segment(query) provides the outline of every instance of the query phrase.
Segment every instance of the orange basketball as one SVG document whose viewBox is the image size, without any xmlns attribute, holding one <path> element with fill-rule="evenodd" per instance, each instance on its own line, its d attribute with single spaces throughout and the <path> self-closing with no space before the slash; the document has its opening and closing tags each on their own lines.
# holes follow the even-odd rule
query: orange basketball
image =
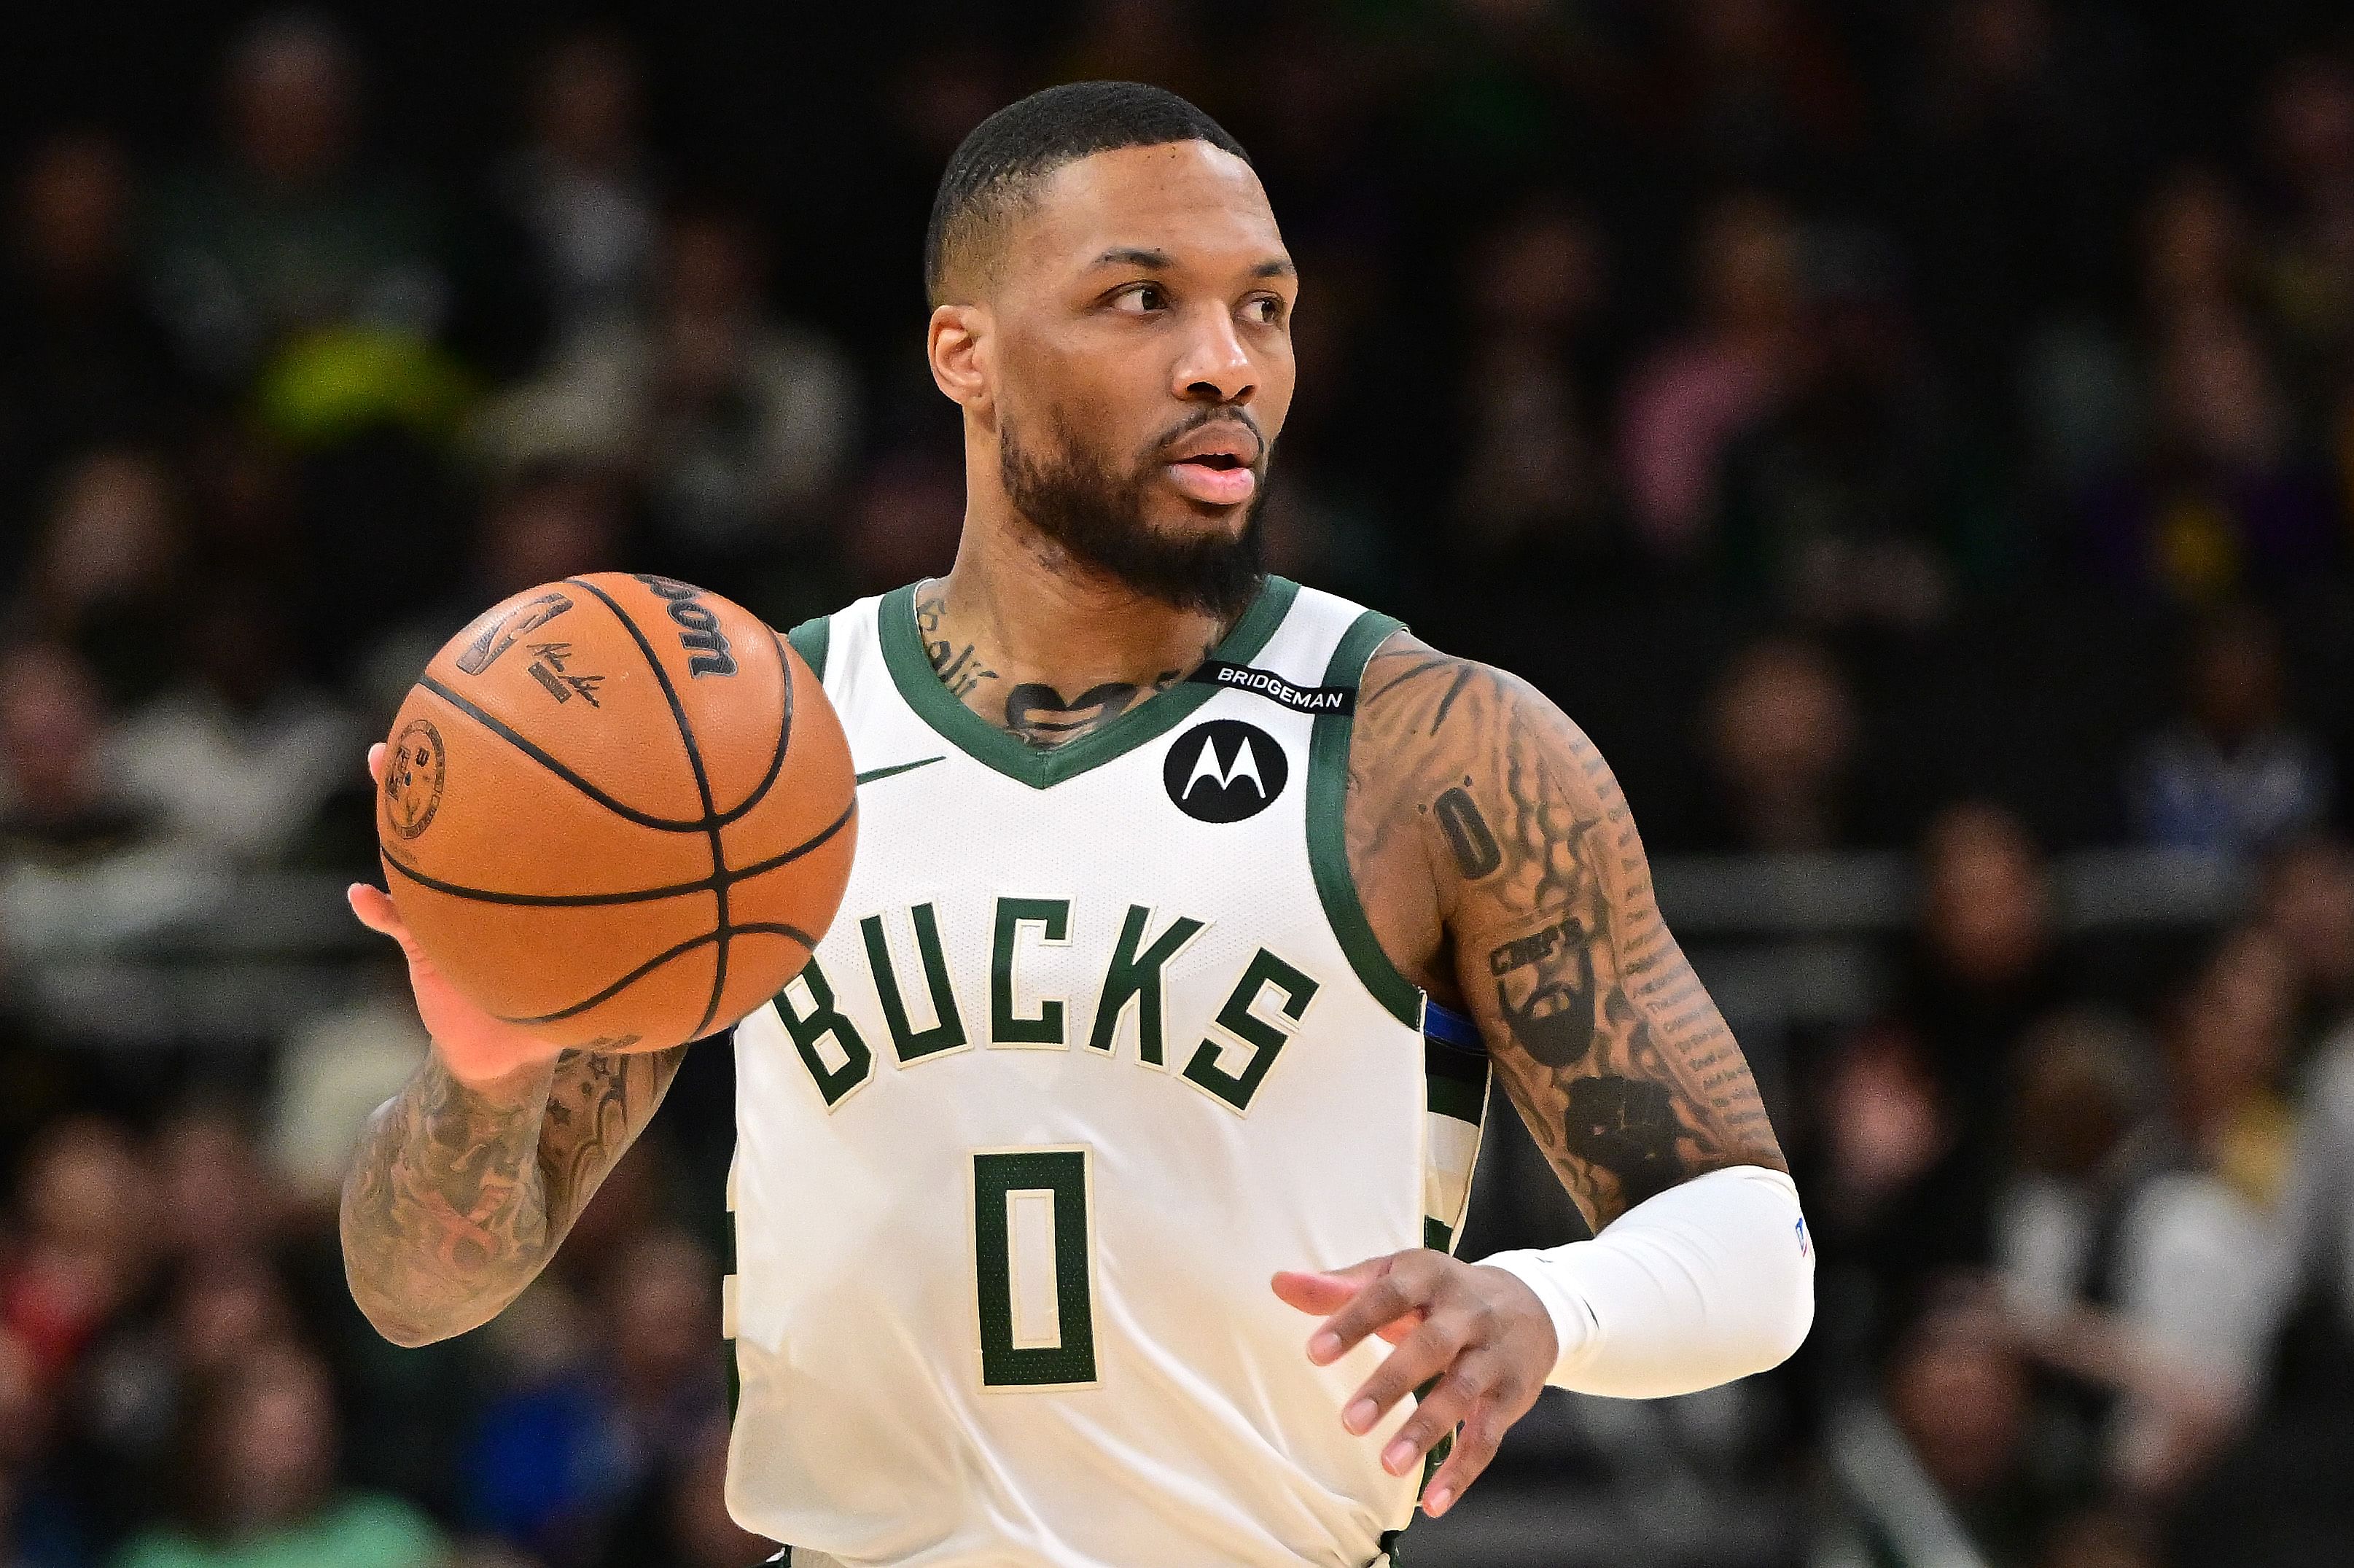
<svg viewBox="0 0 2354 1568">
<path fill-rule="evenodd" d="M 565 579 L 519 594 L 482 615 L 435 655 L 394 720 L 377 799 L 378 843 L 391 896 L 411 932 L 459 990 L 488 1011 L 562 1045 L 607 1051 L 662 1049 L 726 1028 L 768 999 L 801 969 L 837 911 L 856 840 L 854 773 L 842 728 L 815 676 L 780 637 L 751 613 L 700 588 L 656 576 L 604 573 Z"/>
</svg>

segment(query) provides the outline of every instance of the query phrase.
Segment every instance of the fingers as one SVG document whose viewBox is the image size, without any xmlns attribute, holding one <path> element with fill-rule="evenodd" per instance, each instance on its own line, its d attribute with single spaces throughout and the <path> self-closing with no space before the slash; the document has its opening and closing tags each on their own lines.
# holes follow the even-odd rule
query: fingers
<svg viewBox="0 0 2354 1568">
<path fill-rule="evenodd" d="M 379 741 L 372 745 L 367 752 L 366 760 L 367 770 L 373 783 L 381 784 L 385 755 L 387 747 L 384 742 Z"/>
<path fill-rule="evenodd" d="M 1390 1268 L 1392 1258 L 1383 1256 L 1334 1271 L 1278 1271 L 1270 1281 L 1277 1297 L 1299 1310 L 1321 1316 L 1333 1313 L 1346 1304 L 1364 1284 Z"/>
<path fill-rule="evenodd" d="M 1466 1375 L 1456 1361 L 1477 1340 L 1469 1312 L 1448 1312 L 1435 1315 L 1412 1332 L 1378 1367 L 1342 1410 L 1342 1424 L 1354 1434 L 1369 1432 L 1383 1415 L 1411 1393 L 1447 1372 L 1447 1380 L 1424 1398 L 1423 1407 L 1447 1396 L 1448 1386 Z M 1419 1446 L 1426 1448 L 1447 1429 L 1443 1425 L 1434 1428 Z M 1385 1449 L 1384 1463 L 1392 1455 Z"/>
<path fill-rule="evenodd" d="M 355 883 L 347 887 L 347 899 L 355 916 L 364 926 L 399 943 L 406 953 L 412 949 L 412 939 L 386 890 L 363 883 Z"/>
<path fill-rule="evenodd" d="M 1495 1382 L 1492 1360 L 1483 1362 L 1479 1356 L 1467 1356 L 1416 1401 L 1413 1411 L 1386 1444 L 1380 1459 L 1384 1468 L 1394 1475 L 1405 1475 L 1422 1461 L 1423 1456 L 1456 1428 L 1490 1393 Z"/>
<path fill-rule="evenodd" d="M 1437 1255 L 1417 1250 L 1395 1255 L 1380 1261 L 1388 1266 L 1331 1315 L 1309 1341 L 1309 1360 L 1319 1365 L 1330 1364 L 1365 1338 L 1425 1308 L 1436 1277 L 1428 1263 Z"/>
<path fill-rule="evenodd" d="M 1490 1399 L 1476 1405 L 1463 1421 L 1448 1456 L 1430 1482 L 1422 1499 L 1425 1510 L 1434 1518 L 1444 1513 L 1484 1471 L 1496 1456 L 1503 1434 L 1512 1422 L 1499 1407 L 1497 1400 Z"/>
</svg>

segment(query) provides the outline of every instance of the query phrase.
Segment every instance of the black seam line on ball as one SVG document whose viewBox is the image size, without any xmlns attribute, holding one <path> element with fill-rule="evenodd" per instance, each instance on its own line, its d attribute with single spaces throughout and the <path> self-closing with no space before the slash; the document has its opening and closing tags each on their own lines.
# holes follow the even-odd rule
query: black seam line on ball
<svg viewBox="0 0 2354 1568">
<path fill-rule="evenodd" d="M 782 714 L 777 744 L 762 779 L 744 800 L 711 817 L 675 824 L 680 831 L 705 831 L 707 824 L 730 825 L 749 813 L 768 796 L 779 778 L 787 756 L 795 712 L 794 687 L 782 641 L 773 630 L 765 626 L 776 649 L 783 687 Z M 567 583 L 596 595 L 621 616 L 619 607 L 593 585 L 578 579 L 566 579 Z M 651 661 L 652 654 L 633 623 L 623 614 L 622 620 Z M 695 749 L 695 741 L 690 736 L 687 742 L 691 754 Z M 658 679 L 663 673 L 658 665 L 654 666 Z M 674 714 L 678 705 L 673 696 L 673 705 Z"/>
<path fill-rule="evenodd" d="M 599 789 L 526 737 L 429 673 L 417 683 L 459 710 L 607 810 L 635 824 L 663 832 L 707 832 L 712 819 L 667 819 L 631 808 Z M 790 735 L 791 694 L 789 687 L 787 696 L 787 720 L 779 748 L 762 782 L 746 800 L 716 817 L 716 825 L 725 827 L 749 813 L 771 790 L 779 775 L 785 756 L 784 741 Z"/>
<path fill-rule="evenodd" d="M 512 893 L 479 888 L 440 879 L 398 861 L 380 849 L 380 857 L 389 868 L 429 890 L 472 901 L 505 906 L 535 907 L 580 907 L 642 903 L 715 889 L 718 880 L 711 877 L 659 886 L 607 893 L 549 895 Z M 850 823 L 855 813 L 855 800 L 834 821 L 795 846 L 775 855 L 727 871 L 725 880 L 731 885 L 779 868 L 823 846 Z"/>
<path fill-rule="evenodd" d="M 696 936 L 652 959 L 592 996 L 561 1010 L 539 1015 L 525 1016 L 499 1015 L 502 1022 L 521 1026 L 543 1025 L 563 1021 L 599 1005 L 664 965 L 706 944 L 719 940 L 716 931 Z M 812 951 L 816 941 L 810 934 L 787 923 L 747 923 L 735 927 L 735 934 L 766 934 L 784 937 Z M 701 1038 L 703 1027 L 700 1023 L 690 1038 Z"/>
<path fill-rule="evenodd" d="M 419 685 L 458 709 L 606 809 L 631 823 L 664 832 L 700 832 L 707 830 L 703 819 L 676 820 L 661 817 L 631 808 L 599 789 L 500 719 L 482 709 L 429 673 L 419 678 Z"/>
<path fill-rule="evenodd" d="M 795 714 L 795 683 L 790 662 L 787 659 L 783 642 L 771 627 L 767 629 L 777 652 L 782 691 L 780 726 L 778 742 L 765 776 L 743 801 L 718 815 L 716 821 L 724 827 L 748 815 L 769 792 L 779 777 L 788 751 Z"/>
<path fill-rule="evenodd" d="M 652 644 L 637 623 L 610 594 L 584 578 L 568 578 L 566 582 L 597 597 L 614 614 L 636 643 L 663 693 L 688 758 L 704 810 L 703 823 L 712 860 L 713 893 L 716 901 L 715 975 L 706 1009 L 690 1035 L 699 1037 L 716 1012 L 724 992 L 731 933 L 727 875 L 721 827 L 705 766 L 684 704 Z"/>
</svg>

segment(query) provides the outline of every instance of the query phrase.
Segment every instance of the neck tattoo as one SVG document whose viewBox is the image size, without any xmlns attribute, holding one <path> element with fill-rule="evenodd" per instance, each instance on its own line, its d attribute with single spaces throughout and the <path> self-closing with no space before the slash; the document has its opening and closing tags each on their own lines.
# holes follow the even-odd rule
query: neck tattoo
<svg viewBox="0 0 2354 1568">
<path fill-rule="evenodd" d="M 1104 682 L 1068 696 L 1044 682 L 1008 683 L 981 653 L 977 644 L 947 634 L 944 597 L 928 588 L 917 593 L 914 611 L 930 667 L 953 696 L 977 713 L 1038 749 L 1055 749 L 1097 730 L 1146 699 L 1181 682 L 1186 670 L 1163 671 L 1151 683 Z M 1199 657 L 1206 660 L 1214 644 L 1205 644 Z"/>
</svg>

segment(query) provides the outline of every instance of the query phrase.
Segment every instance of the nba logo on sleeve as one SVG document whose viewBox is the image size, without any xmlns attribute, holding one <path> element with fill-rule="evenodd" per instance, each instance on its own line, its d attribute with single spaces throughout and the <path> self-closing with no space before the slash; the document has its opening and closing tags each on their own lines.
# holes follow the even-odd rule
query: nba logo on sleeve
<svg viewBox="0 0 2354 1568">
<path fill-rule="evenodd" d="M 1288 766 L 1282 747 L 1263 730 L 1239 720 L 1221 720 L 1208 722 L 1181 735 L 1171 746 L 1163 766 L 1164 784 L 1172 801 L 1189 816 L 1204 822 L 1225 823 L 1246 820 L 1266 809 L 1281 792 L 1288 779 Z"/>
</svg>

